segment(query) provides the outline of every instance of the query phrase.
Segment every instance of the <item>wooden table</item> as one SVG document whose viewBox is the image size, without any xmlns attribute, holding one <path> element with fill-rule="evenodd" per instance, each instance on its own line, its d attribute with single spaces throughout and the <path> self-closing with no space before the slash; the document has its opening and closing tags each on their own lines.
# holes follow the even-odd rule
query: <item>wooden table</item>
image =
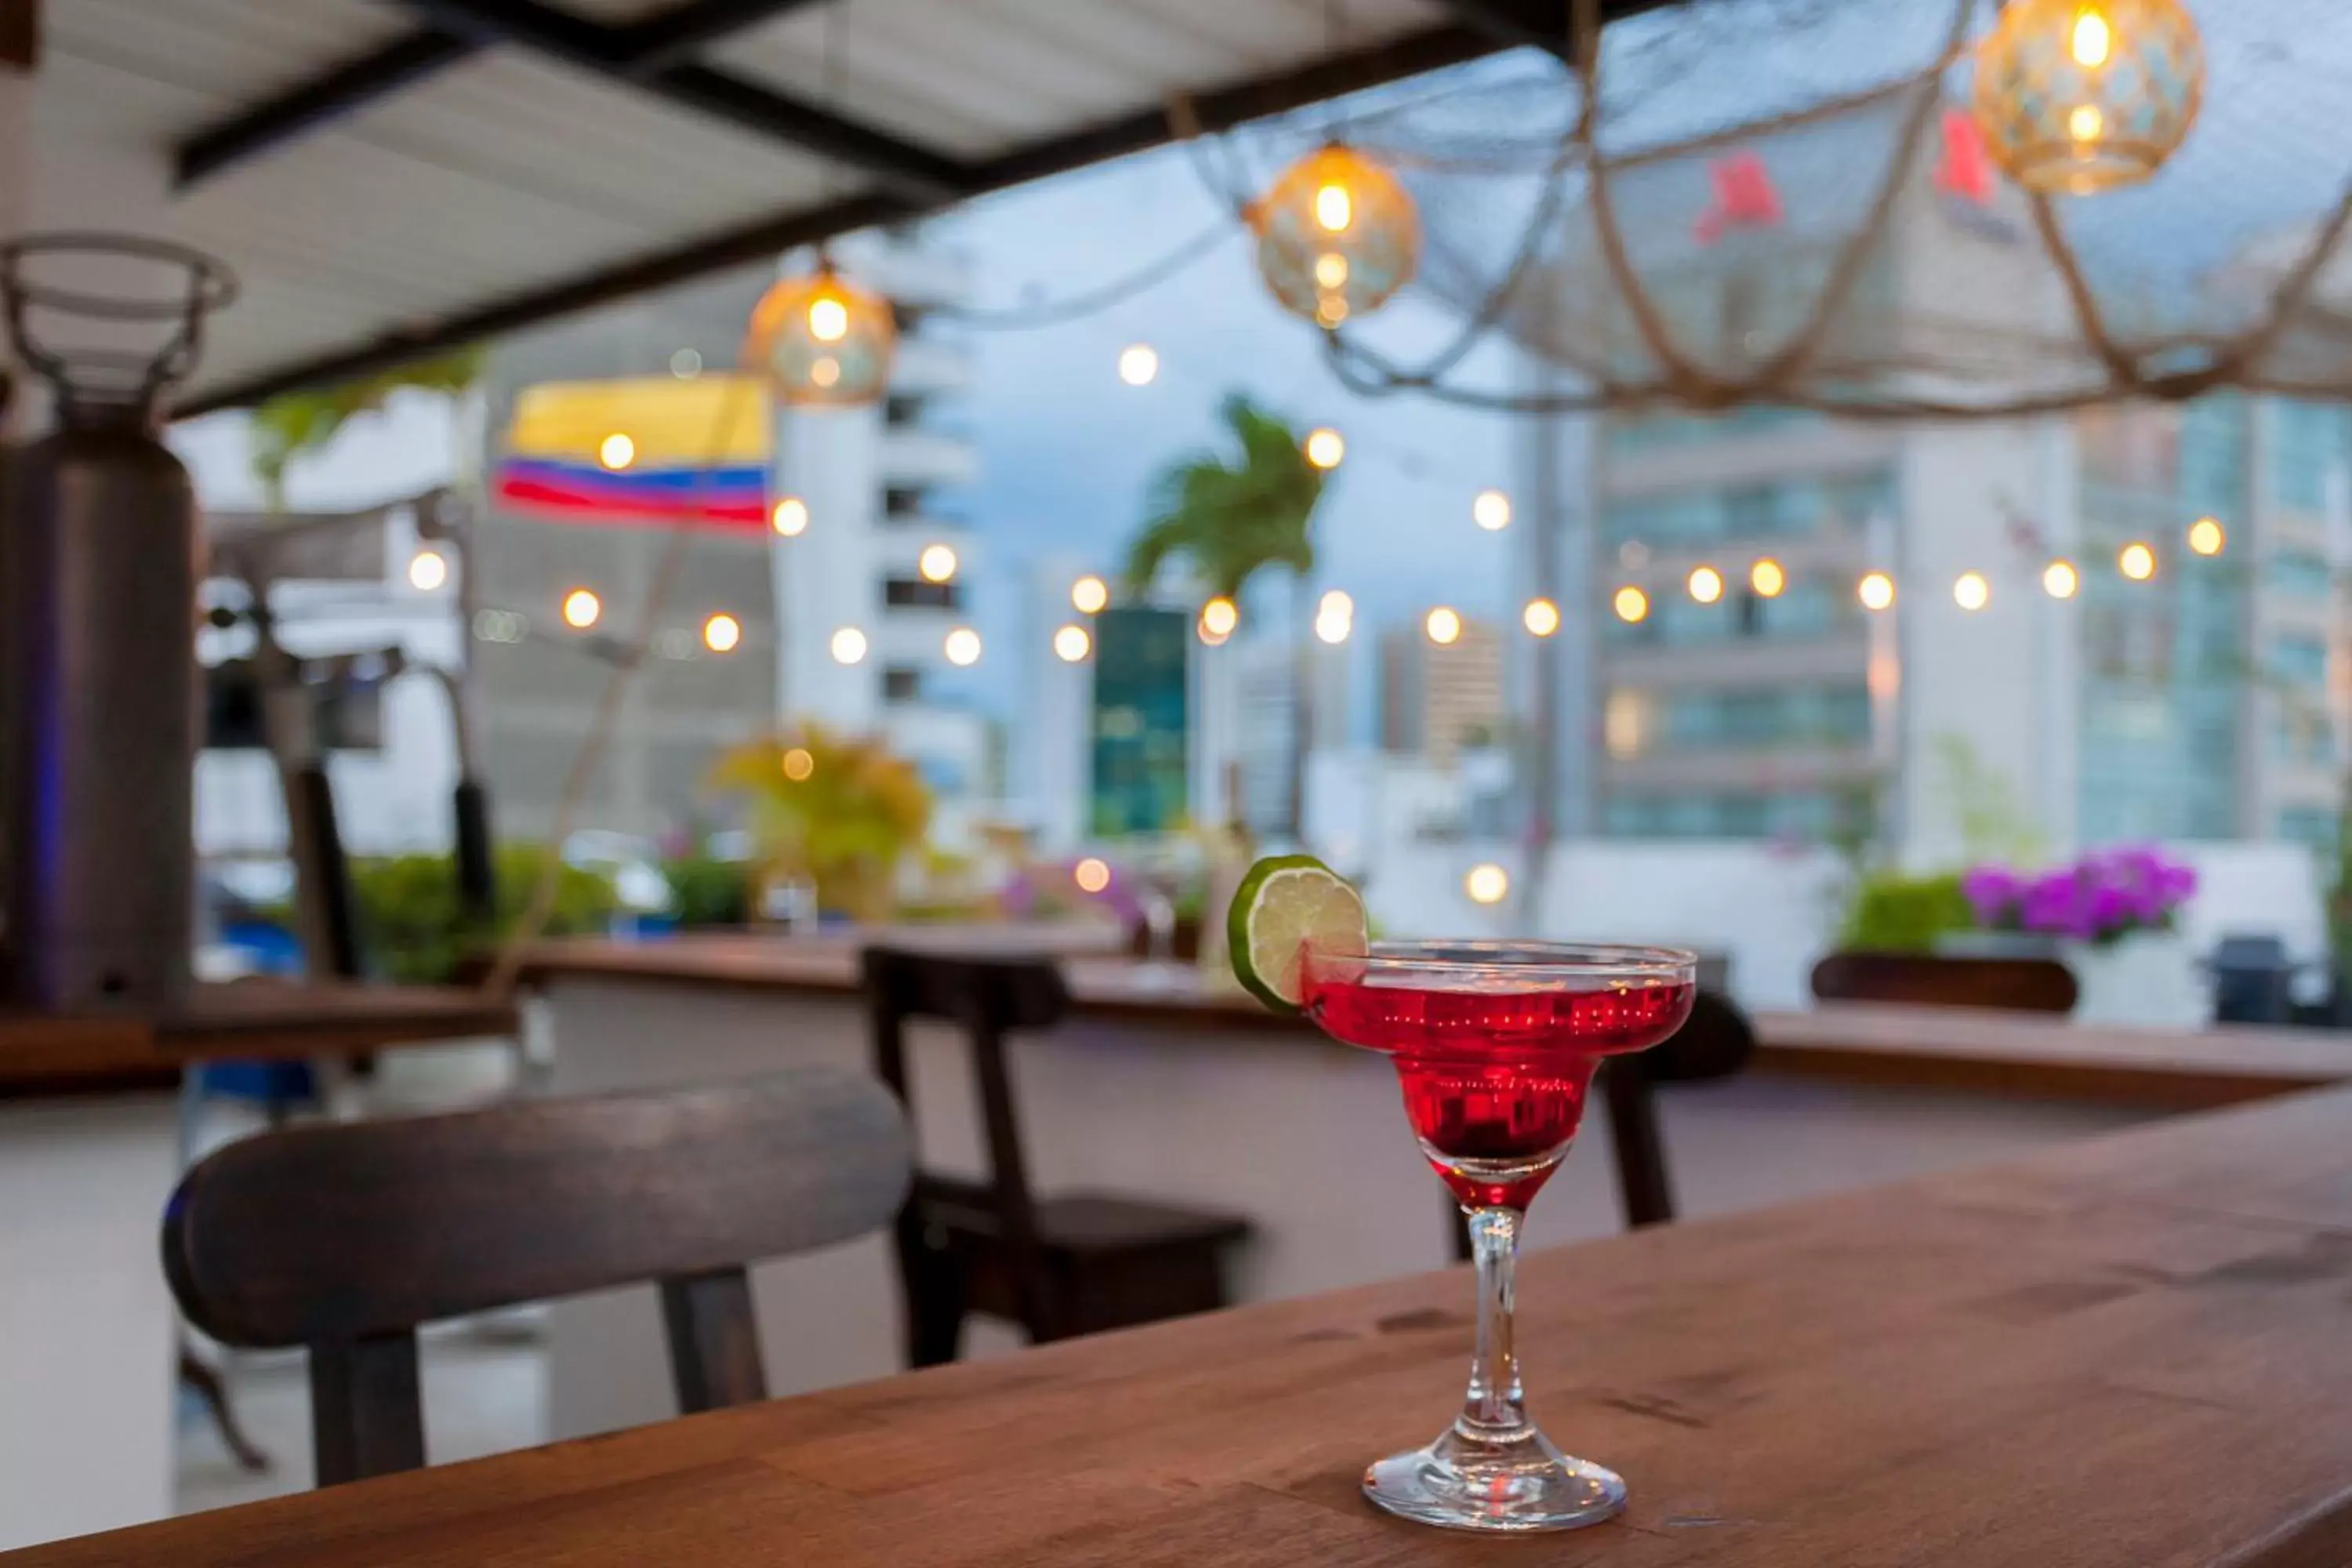
<svg viewBox="0 0 2352 1568">
<path fill-rule="evenodd" d="M 575 1568 L 616 1564 L 953 1568 L 1549 1563 L 1744 1568 L 2331 1568 L 2352 1560 L 2352 1367 L 2343 1351 L 2352 1270 L 2352 1091 L 2332 1089 L 2086 1142 L 2022 1163 L 1533 1255 L 1522 1273 L 1522 1337 L 1532 1408 L 1556 1438 L 1626 1473 L 1633 1499 L 1623 1521 L 1536 1541 L 1489 1542 L 1406 1525 L 1373 1511 L 1354 1490 L 1366 1458 L 1428 1437 L 1458 1397 L 1468 1351 L 1468 1279 L 1454 1270 L 1100 1338 L 29 1551 L 1 1559 L 10 1568 L 117 1564 Z"/>
<path fill-rule="evenodd" d="M 177 1327 L 156 1252 L 159 1218 L 183 1164 L 182 1129 L 173 1089 L 190 1064 L 212 1058 L 295 1058 L 513 1033 L 513 1008 L 457 989 L 244 981 L 196 988 L 185 1008 L 163 1017 L 116 1014 L 73 1017 L 0 1014 L 0 1547 L 165 1515 L 173 1505 Z"/>
</svg>

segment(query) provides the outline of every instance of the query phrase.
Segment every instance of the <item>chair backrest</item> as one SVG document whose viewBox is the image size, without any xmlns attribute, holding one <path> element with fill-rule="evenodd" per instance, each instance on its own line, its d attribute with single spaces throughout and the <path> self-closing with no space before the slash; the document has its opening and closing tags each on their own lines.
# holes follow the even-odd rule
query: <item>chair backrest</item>
<svg viewBox="0 0 2352 1568">
<path fill-rule="evenodd" d="M 2016 1011 L 2063 1014 L 2072 1010 L 2079 994 L 2074 975 L 2056 959 L 1865 952 L 1833 952 L 1818 962 L 1811 972 L 1811 989 L 1816 999 L 1976 1007 Z"/>
<path fill-rule="evenodd" d="M 189 1321 L 228 1345 L 309 1347 L 320 1485 L 418 1467 L 424 1462 L 414 1330 L 435 1320 L 630 1283 L 659 1281 L 681 1408 L 688 1412 L 765 1396 L 744 1265 L 855 1237 L 883 1226 L 900 1206 L 910 1172 L 905 1120 L 885 1088 L 860 1075 L 817 1068 L 695 1089 L 513 1103 L 461 1114 L 293 1128 L 223 1147 L 186 1173 L 165 1212 L 163 1242 L 164 1270 Z"/>
<path fill-rule="evenodd" d="M 917 1169 L 909 1213 L 928 1203 L 952 1203 L 991 1215 L 1004 1241 L 1019 1249 L 1034 1244 L 1034 1208 L 1004 1042 L 1007 1033 L 1051 1028 L 1067 1013 L 1067 993 L 1057 965 L 1043 958 L 964 955 L 877 946 L 861 952 L 861 972 L 871 1022 L 875 1072 L 899 1098 L 910 1121 L 916 1117 L 903 1029 L 908 1020 L 927 1018 L 954 1023 L 963 1031 L 971 1054 L 990 1174 L 987 1183 L 978 1184 Z"/>
</svg>

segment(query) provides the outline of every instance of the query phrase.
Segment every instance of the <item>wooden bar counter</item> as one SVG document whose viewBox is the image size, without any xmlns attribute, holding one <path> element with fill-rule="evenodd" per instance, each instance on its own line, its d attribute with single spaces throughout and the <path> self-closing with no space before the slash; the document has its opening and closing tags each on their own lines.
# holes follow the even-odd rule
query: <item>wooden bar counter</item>
<svg viewBox="0 0 2352 1568">
<path fill-rule="evenodd" d="M 1086 948 L 1068 932 L 998 929 L 893 932 L 893 941 L 1056 950 L 1074 996 L 1072 1019 L 1054 1034 L 1018 1042 L 1013 1083 L 1034 1183 L 1045 1193 L 1105 1189 L 1249 1215 L 1256 1233 L 1234 1258 L 1229 1285 L 1240 1302 L 1285 1299 L 1414 1273 L 1447 1261 L 1454 1222 L 1406 1130 L 1389 1065 L 1174 966 L 1155 970 Z M 2307 1031 L 2128 1032 L 1948 1009 L 1851 1008 L 1764 1016 L 1756 1072 L 1664 1096 L 1668 1158 L 1682 1213 L 1710 1215 L 2011 1157 L 2200 1105 L 2224 1104 L 2352 1078 L 2352 1045 Z M 643 943 L 553 942 L 530 952 L 524 972 L 548 1000 L 558 1093 L 720 1081 L 809 1060 L 862 1068 L 869 1059 L 852 938 L 694 935 Z M 887 1374 L 899 1365 L 896 1281 L 878 1239 L 760 1268 L 758 1298 L 772 1389 L 789 1394 Z M 565 1438 L 674 1415 L 653 1293 L 640 1289 L 560 1305 L 551 1316 L 549 1433 Z M 919 1138 L 935 1167 L 973 1173 L 979 1159 L 971 1068 L 946 1036 L 919 1028 L 912 1038 Z M 1597 1117 L 1531 1218 L 1530 1243 L 1539 1247 L 1609 1236 L 1622 1226 L 1604 1127 Z M 972 1342 L 982 1352 L 1015 1342 L 983 1331 Z"/>
<path fill-rule="evenodd" d="M 185 1007 L 167 1016 L 45 1016 L 0 1013 L 0 1547 L 164 1516 L 173 1507 L 172 1436 L 176 1408 L 174 1317 L 156 1251 L 161 1215 L 183 1163 L 183 1134 L 174 1089 L 190 1065 L 210 1059 L 297 1059 L 513 1033 L 514 1009 L 466 990 L 346 984 L 310 985 L 260 980 L 197 986 Z"/>
<path fill-rule="evenodd" d="M 2342 1353 L 2352 1272 L 2352 1090 L 2327 1090 L 2079 1142 L 2025 1161 L 1531 1255 L 1521 1274 L 1521 1342 L 1532 1409 L 1557 1439 L 1625 1473 L 1633 1498 L 1624 1520 L 1565 1535 L 1489 1542 L 1391 1521 L 1355 1493 L 1367 1458 L 1428 1437 L 1458 1401 L 1469 1345 L 1469 1279 L 1458 1269 L 1248 1309 L 91 1538 L 2 1558 L 7 1568 L 89 1568 L 115 1564 L 573 1568 L 655 1563 L 708 1568 L 1059 1568 L 1063 1565 L 1603 1564 L 1629 1568 L 2334 1568 L 2352 1556 L 2352 1360 Z"/>
</svg>

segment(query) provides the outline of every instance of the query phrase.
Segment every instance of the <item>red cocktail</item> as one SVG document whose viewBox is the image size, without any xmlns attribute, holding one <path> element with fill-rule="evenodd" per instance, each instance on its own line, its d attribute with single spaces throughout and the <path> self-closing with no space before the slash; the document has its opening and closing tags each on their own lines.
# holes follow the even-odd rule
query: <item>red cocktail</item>
<svg viewBox="0 0 2352 1568">
<path fill-rule="evenodd" d="M 1468 1400 L 1453 1427 L 1430 1447 L 1376 1462 L 1363 1483 L 1373 1501 L 1403 1516 L 1453 1527 L 1517 1531 L 1568 1528 L 1609 1518 L 1623 1506 L 1623 1481 L 1604 1468 L 1562 1456 L 1524 1415 L 1512 1338 L 1513 1264 L 1522 1212 L 1568 1152 L 1601 1058 L 1645 1049 L 1669 1037 L 1688 1016 L 1694 996 L 1695 956 L 1675 950 L 1526 943 L 1377 943 L 1367 955 L 1305 952 L 1299 975 L 1306 1012 L 1336 1039 L 1391 1055 L 1400 1079 L 1408 1118 L 1426 1156 L 1463 1206 L 1471 1229 L 1481 1291 L 1477 1344 Z"/>
</svg>

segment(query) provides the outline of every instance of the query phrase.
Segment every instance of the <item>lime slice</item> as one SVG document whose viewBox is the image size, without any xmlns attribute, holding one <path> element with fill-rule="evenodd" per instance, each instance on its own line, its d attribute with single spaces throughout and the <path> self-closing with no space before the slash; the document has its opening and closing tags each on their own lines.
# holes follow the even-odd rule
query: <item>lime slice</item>
<svg viewBox="0 0 2352 1568">
<path fill-rule="evenodd" d="M 1300 953 L 1305 947 L 1345 954 L 1363 954 L 1367 950 L 1368 924 L 1363 902 L 1355 889 L 1313 856 L 1297 855 L 1262 858 L 1244 875 L 1229 909 L 1227 925 L 1233 970 L 1243 985 L 1271 1009 L 1294 1014 L 1301 1009 Z"/>
</svg>

